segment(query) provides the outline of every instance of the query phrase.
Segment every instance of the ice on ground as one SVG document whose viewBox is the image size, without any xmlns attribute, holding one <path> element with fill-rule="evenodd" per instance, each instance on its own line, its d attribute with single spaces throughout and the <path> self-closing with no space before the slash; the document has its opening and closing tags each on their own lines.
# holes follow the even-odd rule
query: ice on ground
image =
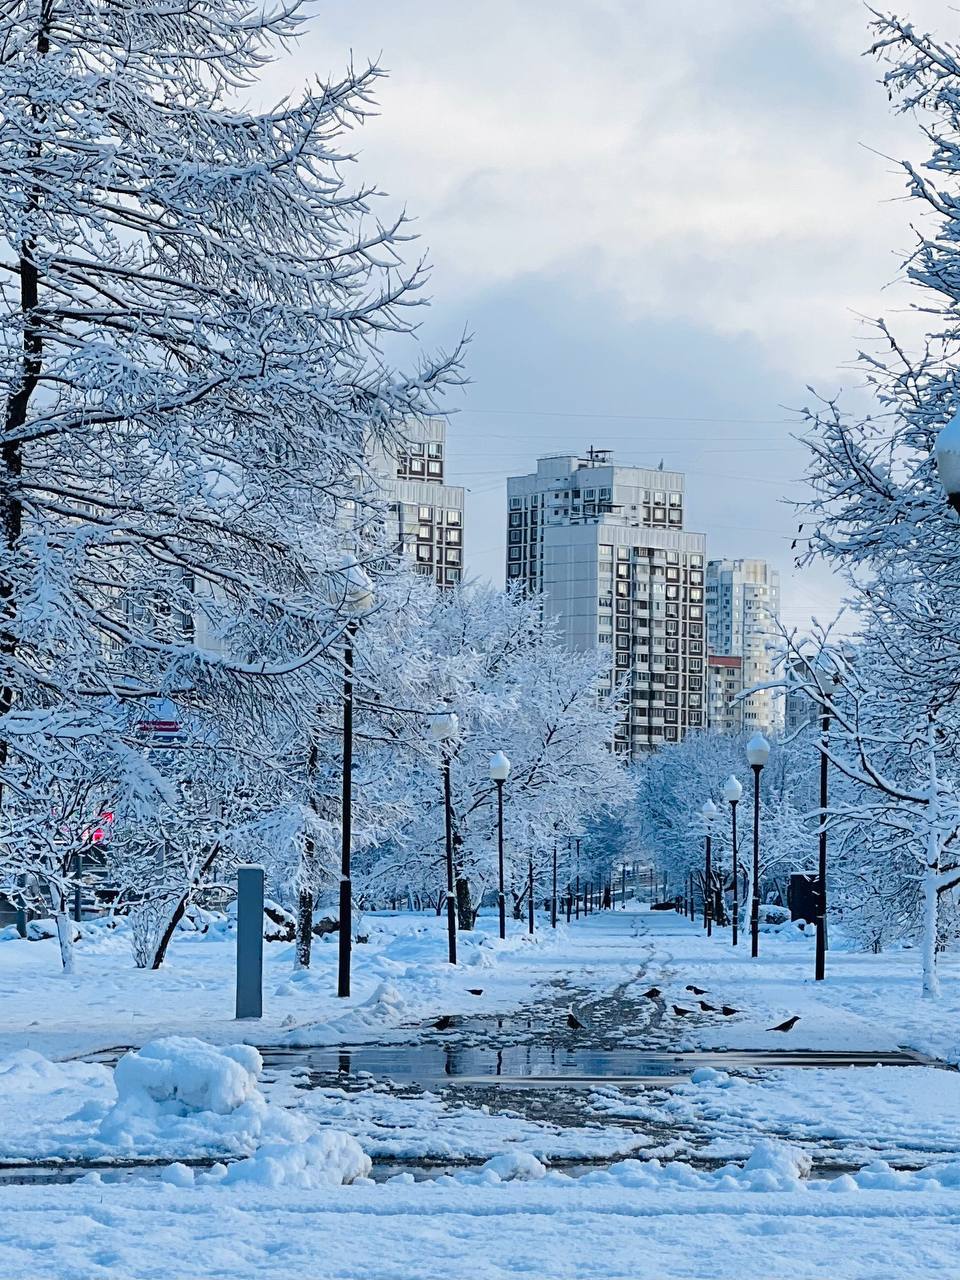
<svg viewBox="0 0 960 1280">
<path fill-rule="evenodd" d="M 668 1090 L 650 1090 L 630 1096 L 611 1087 L 595 1090 L 588 1099 L 591 1113 L 599 1119 L 630 1120 L 674 1127 L 694 1140 L 702 1153 L 729 1158 L 744 1157 L 762 1135 L 773 1135 L 793 1143 L 809 1144 L 822 1159 L 838 1158 L 848 1162 L 870 1161 L 879 1155 L 888 1160 L 913 1161 L 955 1157 L 960 1119 L 960 1073 L 929 1067 L 780 1068 L 733 1077 L 705 1068 Z"/>
</svg>

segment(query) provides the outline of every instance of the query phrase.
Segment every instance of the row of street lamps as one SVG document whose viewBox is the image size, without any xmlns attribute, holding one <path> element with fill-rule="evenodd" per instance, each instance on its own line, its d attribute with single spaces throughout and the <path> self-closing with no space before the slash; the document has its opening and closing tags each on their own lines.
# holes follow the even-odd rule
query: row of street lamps
<svg viewBox="0 0 960 1280">
<path fill-rule="evenodd" d="M 336 605 L 348 619 L 344 632 L 343 672 L 341 858 L 339 893 L 339 912 L 338 997 L 349 997 L 351 988 L 352 932 L 352 792 L 354 669 L 354 644 L 360 622 L 373 608 L 375 601 L 372 582 L 353 557 L 347 557 L 341 570 L 342 590 L 337 594 Z M 450 964 L 457 964 L 457 911 L 451 778 L 453 743 L 459 734 L 459 719 L 455 712 L 448 710 L 430 716 L 429 732 L 432 739 L 440 744 L 442 755 L 441 769 L 444 803 L 448 957 Z M 503 787 L 511 772 L 511 762 L 501 750 L 490 758 L 489 775 L 497 790 L 498 868 L 498 906 L 500 939 L 506 938 Z M 534 931 L 532 854 L 528 864 L 529 930 Z M 556 858 L 554 854 L 554 880 L 556 876 Z M 557 921 L 554 907 L 552 922 Z"/>
<path fill-rule="evenodd" d="M 762 733 L 756 732 L 749 741 L 746 750 L 747 760 L 754 776 L 753 846 L 751 908 L 750 915 L 751 955 L 756 958 L 759 953 L 760 780 L 762 771 L 769 759 L 770 745 Z M 739 942 L 739 876 L 737 818 L 737 807 L 743 795 L 743 786 L 732 773 L 723 785 L 723 796 L 730 806 L 732 830 L 732 945 L 737 946 Z M 709 798 L 700 809 L 705 831 L 704 900 L 704 923 L 708 936 L 712 936 L 713 914 L 712 833 L 719 816 L 719 810 Z M 825 897 L 825 884 L 821 884 L 821 891 Z"/>
<path fill-rule="evenodd" d="M 824 707 L 821 717 L 821 734 L 819 792 L 818 862 L 815 916 L 816 943 L 815 978 L 822 981 L 825 977 L 827 894 L 827 846 L 826 819 L 828 799 L 828 739 L 830 724 L 829 711 Z M 751 956 L 755 958 L 759 955 L 760 837 L 760 774 L 770 758 L 770 745 L 762 733 L 756 732 L 746 747 L 747 761 L 754 775 L 752 885 L 750 918 Z M 739 940 L 739 878 L 737 808 L 743 794 L 743 786 L 732 773 L 723 785 L 722 793 L 731 810 L 732 864 L 732 945 L 737 947 Z M 712 887 L 712 832 L 720 812 L 709 798 L 700 809 L 705 831 L 704 902 L 704 926 L 709 937 L 712 933 L 713 898 Z M 827 681 L 817 674 L 818 683 L 824 692 Z"/>
</svg>

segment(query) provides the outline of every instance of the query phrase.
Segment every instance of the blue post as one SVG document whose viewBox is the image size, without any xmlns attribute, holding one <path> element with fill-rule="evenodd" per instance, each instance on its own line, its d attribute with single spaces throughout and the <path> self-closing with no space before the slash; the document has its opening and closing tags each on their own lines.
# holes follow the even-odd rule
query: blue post
<svg viewBox="0 0 960 1280">
<path fill-rule="evenodd" d="M 264 870 L 262 866 L 248 865 L 238 867 L 236 997 L 236 1019 L 262 1018 L 263 920 L 264 886 Z"/>
</svg>

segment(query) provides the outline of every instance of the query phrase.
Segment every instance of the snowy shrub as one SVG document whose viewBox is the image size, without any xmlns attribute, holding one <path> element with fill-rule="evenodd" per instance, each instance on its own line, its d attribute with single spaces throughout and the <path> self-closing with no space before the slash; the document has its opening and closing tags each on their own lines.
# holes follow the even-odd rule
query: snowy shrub
<svg viewBox="0 0 960 1280">
<path fill-rule="evenodd" d="M 130 911 L 131 942 L 135 963 L 138 968 L 148 968 L 153 967 L 161 939 L 168 926 L 176 902 L 168 895 L 158 894 L 149 898 Z"/>
</svg>

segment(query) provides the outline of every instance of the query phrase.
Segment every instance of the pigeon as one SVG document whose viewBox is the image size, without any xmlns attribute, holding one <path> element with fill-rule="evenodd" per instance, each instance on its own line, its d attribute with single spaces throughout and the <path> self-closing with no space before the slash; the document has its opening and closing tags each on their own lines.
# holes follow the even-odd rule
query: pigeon
<svg viewBox="0 0 960 1280">
<path fill-rule="evenodd" d="M 576 1030 L 585 1029 L 585 1024 L 582 1023 L 573 1012 L 572 1007 L 569 1007 L 567 1014 L 567 1025 L 569 1029 Z"/>
<path fill-rule="evenodd" d="M 475 996 L 479 996 L 483 994 L 483 989 L 469 988 L 471 989 L 467 989 L 468 993 Z"/>
<path fill-rule="evenodd" d="M 695 995 L 700 996 L 706 994 L 706 990 L 697 987 L 691 984 L 692 985 L 687 985 L 685 989 Z"/>
<path fill-rule="evenodd" d="M 794 1015 L 778 1025 L 768 1029 L 768 1031 L 789 1032 L 799 1020 L 799 1015 Z"/>
<path fill-rule="evenodd" d="M 721 1008 L 722 1015 L 726 1017 L 732 1016 L 739 1012 L 738 1010 L 728 1005 L 723 1005 Z"/>
<path fill-rule="evenodd" d="M 692 1011 L 673 1004 L 673 1012 L 678 1016 L 685 1017 Z"/>
<path fill-rule="evenodd" d="M 655 999 L 660 997 L 661 993 L 660 989 L 654 986 L 650 988 L 642 994 L 642 998 Z"/>
<path fill-rule="evenodd" d="M 698 1002 L 700 1009 L 705 1012 L 709 1012 L 716 1011 L 716 1007 L 709 1004 L 702 1000 Z"/>
<path fill-rule="evenodd" d="M 442 1031 L 449 1029 L 454 1023 L 455 1019 L 449 1015 L 443 1015 L 434 1022 L 435 1029 Z"/>
</svg>

